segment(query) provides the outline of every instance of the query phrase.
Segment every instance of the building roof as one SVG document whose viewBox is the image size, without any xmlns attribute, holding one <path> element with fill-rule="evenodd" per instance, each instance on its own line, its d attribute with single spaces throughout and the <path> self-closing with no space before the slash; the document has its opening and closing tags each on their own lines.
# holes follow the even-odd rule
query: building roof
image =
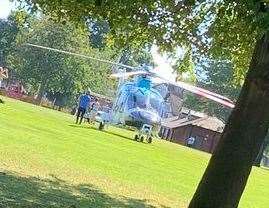
<svg viewBox="0 0 269 208">
<path fill-rule="evenodd" d="M 192 110 L 185 107 L 182 107 L 181 112 L 185 114 L 188 114 L 190 112 L 191 115 L 197 117 L 206 117 L 207 115 L 205 113 Z"/>
<path fill-rule="evenodd" d="M 178 117 L 174 117 L 166 119 L 162 124 L 165 127 L 173 129 L 173 128 L 177 128 L 189 125 L 197 126 L 214 131 L 218 132 L 222 132 L 224 128 L 225 124 L 222 121 L 215 117 L 205 116 L 206 117 L 199 118 L 195 118 L 191 120 L 190 121 L 187 117 L 182 119 L 178 119 Z"/>
<path fill-rule="evenodd" d="M 211 117 L 209 116 L 202 119 L 198 119 L 193 121 L 192 125 L 198 126 L 204 128 L 209 129 L 213 131 L 220 132 L 222 132 L 225 126 L 225 124 L 219 119 L 215 117 Z"/>
<path fill-rule="evenodd" d="M 189 121 L 187 117 L 181 119 L 177 117 L 179 116 L 174 116 L 176 117 L 171 117 L 163 120 L 165 121 L 162 122 L 162 126 L 169 128 L 176 128 L 180 126 L 180 125 Z"/>
</svg>

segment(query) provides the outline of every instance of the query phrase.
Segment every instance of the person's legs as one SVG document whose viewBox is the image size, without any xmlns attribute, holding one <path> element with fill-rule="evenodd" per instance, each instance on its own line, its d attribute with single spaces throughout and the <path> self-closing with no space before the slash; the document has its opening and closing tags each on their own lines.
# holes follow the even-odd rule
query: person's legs
<svg viewBox="0 0 269 208">
<path fill-rule="evenodd" d="M 81 109 L 80 121 L 79 124 L 81 124 L 85 113 L 86 111 L 86 109 L 82 108 Z"/>
<path fill-rule="evenodd" d="M 77 111 L 76 122 L 77 125 L 81 112 L 81 108 L 79 107 Z"/>
</svg>

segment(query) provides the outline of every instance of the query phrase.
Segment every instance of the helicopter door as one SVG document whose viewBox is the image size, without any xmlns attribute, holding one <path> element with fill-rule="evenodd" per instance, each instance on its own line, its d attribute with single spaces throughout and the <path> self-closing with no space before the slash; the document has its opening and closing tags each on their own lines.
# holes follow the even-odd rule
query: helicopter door
<svg viewBox="0 0 269 208">
<path fill-rule="evenodd" d="M 124 110 L 126 99 L 126 93 L 124 92 L 120 92 L 117 99 L 115 103 L 114 113 L 113 118 L 114 122 L 120 124 L 118 123 L 124 124 Z"/>
</svg>

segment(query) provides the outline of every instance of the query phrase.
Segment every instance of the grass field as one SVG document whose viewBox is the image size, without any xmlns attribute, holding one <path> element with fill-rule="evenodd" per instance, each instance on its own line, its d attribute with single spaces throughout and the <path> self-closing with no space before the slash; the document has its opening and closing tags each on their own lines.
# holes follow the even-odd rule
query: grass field
<svg viewBox="0 0 269 208">
<path fill-rule="evenodd" d="M 110 127 L 106 132 L 101 132 L 86 124 L 79 126 L 74 124 L 74 118 L 67 114 L 5 98 L 6 103 L 0 106 L 0 207 L 70 207 L 74 208 L 87 207 L 186 207 L 205 169 L 210 155 L 178 145 L 163 141 L 155 141 L 151 144 L 138 143 L 133 141 L 133 132 Z M 240 204 L 240 208 L 265 208 L 269 206 L 269 171 L 261 168 L 254 168 Z"/>
</svg>

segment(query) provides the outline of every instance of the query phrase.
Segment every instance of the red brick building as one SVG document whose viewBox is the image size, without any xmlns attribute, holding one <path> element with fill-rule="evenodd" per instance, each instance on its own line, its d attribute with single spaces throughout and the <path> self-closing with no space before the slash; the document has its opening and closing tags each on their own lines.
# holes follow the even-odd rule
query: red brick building
<svg viewBox="0 0 269 208">
<path fill-rule="evenodd" d="M 214 150 L 219 140 L 222 131 L 225 126 L 223 122 L 215 117 L 205 116 L 201 117 L 195 116 L 190 117 L 188 116 L 184 118 L 180 118 L 178 117 L 167 118 L 163 123 L 160 133 L 161 138 L 176 143 L 183 145 L 187 145 L 187 139 L 191 137 L 195 138 L 195 141 L 193 145 L 193 148 L 201 150 L 207 152 L 212 153 Z"/>
</svg>

